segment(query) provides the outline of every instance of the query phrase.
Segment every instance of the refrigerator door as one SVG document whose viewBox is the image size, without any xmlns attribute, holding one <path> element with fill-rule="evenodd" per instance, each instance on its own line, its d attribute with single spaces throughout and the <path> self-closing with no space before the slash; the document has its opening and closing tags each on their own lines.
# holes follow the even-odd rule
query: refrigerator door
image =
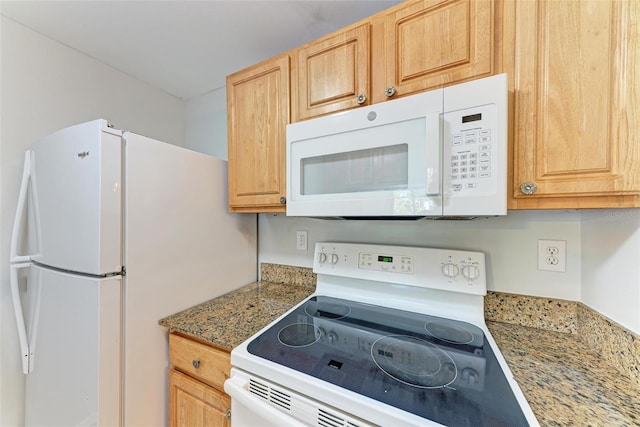
<svg viewBox="0 0 640 427">
<path fill-rule="evenodd" d="M 30 257 L 41 264 L 71 271 L 97 275 L 120 272 L 122 264 L 121 190 L 122 168 L 122 145 L 121 132 L 109 128 L 105 120 L 97 120 L 63 129 L 31 145 L 31 167 L 30 188 L 33 198 L 35 216 L 39 223 L 35 229 L 39 231 L 37 255 Z"/>
<path fill-rule="evenodd" d="M 26 395 L 25 426 L 120 426 L 121 346 L 121 312 L 120 308 L 121 290 L 121 276 L 101 279 L 83 277 L 51 270 L 34 265 L 29 270 L 26 281 L 27 331 L 29 336 L 32 372 L 26 377 Z"/>
</svg>

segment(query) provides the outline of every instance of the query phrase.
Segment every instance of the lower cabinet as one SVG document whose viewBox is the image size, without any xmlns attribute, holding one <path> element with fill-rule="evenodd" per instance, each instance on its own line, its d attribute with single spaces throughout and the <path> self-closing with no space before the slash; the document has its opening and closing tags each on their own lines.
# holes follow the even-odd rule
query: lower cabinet
<svg viewBox="0 0 640 427">
<path fill-rule="evenodd" d="M 170 358 L 168 402 L 168 412 L 169 427 L 231 427 L 231 399 L 224 391 L 223 386 L 225 380 L 229 377 L 230 365 L 230 353 L 175 334 L 170 334 L 169 338 Z"/>
</svg>

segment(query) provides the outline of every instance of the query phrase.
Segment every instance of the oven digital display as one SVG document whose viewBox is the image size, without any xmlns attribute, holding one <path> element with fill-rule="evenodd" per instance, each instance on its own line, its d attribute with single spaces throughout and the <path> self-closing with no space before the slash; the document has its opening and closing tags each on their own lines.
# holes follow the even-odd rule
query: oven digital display
<svg viewBox="0 0 640 427">
<path fill-rule="evenodd" d="M 478 113 L 476 114 L 464 116 L 462 118 L 462 123 L 466 123 L 476 121 L 478 121 L 482 119 L 482 114 L 480 113 Z"/>
<path fill-rule="evenodd" d="M 393 257 L 389 256 L 385 256 L 379 255 L 378 258 L 378 262 L 388 263 L 392 263 L 393 261 Z"/>
</svg>

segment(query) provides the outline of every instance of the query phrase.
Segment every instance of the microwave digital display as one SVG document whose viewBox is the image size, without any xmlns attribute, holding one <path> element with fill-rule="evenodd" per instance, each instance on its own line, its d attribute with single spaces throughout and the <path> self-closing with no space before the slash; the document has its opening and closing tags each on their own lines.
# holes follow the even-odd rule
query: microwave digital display
<svg viewBox="0 0 640 427">
<path fill-rule="evenodd" d="M 393 257 L 389 256 L 378 256 L 378 261 L 381 262 L 388 263 L 392 263 L 393 261 Z"/>
<path fill-rule="evenodd" d="M 466 123 L 471 122 L 478 121 L 482 119 L 482 114 L 480 113 L 471 115 L 463 116 L 462 119 L 462 123 Z"/>
</svg>

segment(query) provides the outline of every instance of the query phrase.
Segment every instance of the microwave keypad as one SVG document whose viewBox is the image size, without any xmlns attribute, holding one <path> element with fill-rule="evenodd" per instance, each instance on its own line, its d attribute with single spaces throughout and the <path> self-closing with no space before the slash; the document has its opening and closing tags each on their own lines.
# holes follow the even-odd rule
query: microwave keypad
<svg viewBox="0 0 640 427">
<path fill-rule="evenodd" d="M 452 191 L 459 191 L 463 189 L 472 189 L 477 188 L 477 179 L 491 178 L 491 158 L 492 152 L 491 129 L 480 129 L 460 132 L 452 134 L 451 139 L 451 144 L 454 148 L 454 152 L 451 156 L 451 179 L 456 182 L 452 183 Z"/>
</svg>

